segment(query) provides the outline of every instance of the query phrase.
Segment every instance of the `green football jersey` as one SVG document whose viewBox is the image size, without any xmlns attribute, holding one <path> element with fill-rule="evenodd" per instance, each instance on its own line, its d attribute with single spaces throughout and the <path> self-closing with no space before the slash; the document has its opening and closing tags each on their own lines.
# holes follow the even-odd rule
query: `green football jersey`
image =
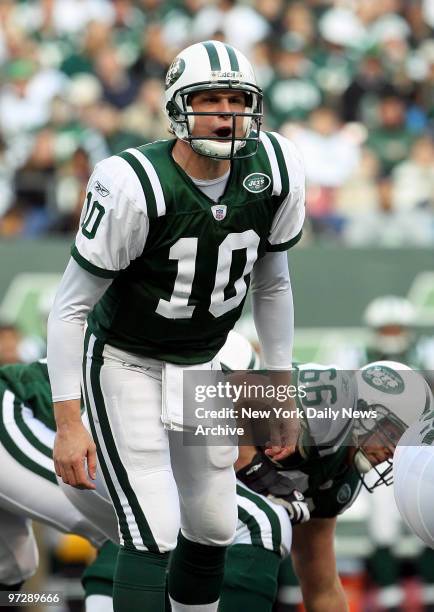
<svg viewBox="0 0 434 612">
<path fill-rule="evenodd" d="M 352 442 L 353 419 L 349 414 L 355 408 L 357 400 L 357 390 L 351 373 L 316 364 L 304 364 L 296 367 L 293 377 L 295 385 L 305 387 L 306 395 L 297 399 L 298 407 L 304 411 L 305 417 L 303 423 L 302 449 L 279 463 L 282 469 L 282 474 L 287 475 L 308 501 L 312 518 L 329 518 L 341 513 L 350 506 L 357 496 L 361 487 L 360 477 L 354 465 L 348 458 L 350 446 Z"/>
<path fill-rule="evenodd" d="M 47 366 L 45 362 L 36 362 L 29 364 L 13 364 L 0 367 L 0 395 L 2 398 L 6 390 L 10 390 L 21 403 L 31 409 L 35 418 L 42 422 L 45 426 L 54 431 L 56 430 Z"/>
<path fill-rule="evenodd" d="M 258 152 L 252 157 L 233 160 L 225 191 L 218 203 L 208 198 L 172 158 L 175 140 L 160 141 L 121 153 L 98 164 L 89 182 L 87 200 L 72 255 L 83 268 L 96 275 L 114 279 L 108 290 L 90 314 L 88 321 L 90 331 L 100 340 L 132 353 L 181 364 L 203 363 L 212 359 L 223 345 L 229 332 L 241 314 L 254 262 L 268 251 L 285 251 L 299 240 L 304 217 L 304 174 L 298 153 L 290 142 L 278 134 L 262 133 Z"/>
</svg>

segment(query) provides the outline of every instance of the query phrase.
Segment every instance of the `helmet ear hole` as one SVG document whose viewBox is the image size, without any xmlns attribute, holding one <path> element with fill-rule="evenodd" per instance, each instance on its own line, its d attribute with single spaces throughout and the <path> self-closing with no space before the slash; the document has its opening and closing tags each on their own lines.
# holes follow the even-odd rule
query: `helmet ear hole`
<svg viewBox="0 0 434 612">
<path fill-rule="evenodd" d="M 177 106 L 173 100 L 169 100 L 166 105 L 166 110 L 170 118 L 177 120 L 180 118 L 180 114 L 179 110 Z"/>
</svg>

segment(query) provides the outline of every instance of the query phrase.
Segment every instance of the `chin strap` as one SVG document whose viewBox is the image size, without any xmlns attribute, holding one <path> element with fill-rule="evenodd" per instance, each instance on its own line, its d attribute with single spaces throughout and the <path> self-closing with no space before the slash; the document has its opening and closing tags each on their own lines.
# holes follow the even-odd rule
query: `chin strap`
<svg viewBox="0 0 434 612">
<path fill-rule="evenodd" d="M 373 467 L 371 463 L 364 453 L 362 449 L 359 448 L 356 453 L 354 457 L 354 462 L 357 468 L 360 473 L 365 474 L 369 472 Z"/>
</svg>

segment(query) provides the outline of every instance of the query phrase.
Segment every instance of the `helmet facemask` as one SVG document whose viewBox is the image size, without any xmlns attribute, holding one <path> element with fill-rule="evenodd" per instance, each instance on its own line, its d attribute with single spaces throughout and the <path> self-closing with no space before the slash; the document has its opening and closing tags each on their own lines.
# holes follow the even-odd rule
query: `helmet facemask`
<svg viewBox="0 0 434 612">
<path fill-rule="evenodd" d="M 166 107 L 173 131 L 178 138 L 189 143 L 196 153 L 219 160 L 226 159 L 241 158 L 253 156 L 257 151 L 259 144 L 259 136 L 262 119 L 262 94 L 260 88 L 252 83 L 239 83 L 229 79 L 216 82 L 203 82 L 181 88 L 174 95 L 172 100 L 168 102 Z M 243 112 L 222 112 L 194 111 L 190 103 L 192 94 L 201 93 L 208 90 L 231 90 L 243 93 L 246 99 L 246 106 Z M 231 117 L 230 136 L 217 136 L 207 134 L 194 136 L 193 132 L 195 124 L 195 118 L 201 116 Z M 239 117 L 243 117 L 243 133 L 241 137 L 236 135 L 237 121 Z M 239 153 L 241 149 L 245 147 L 248 142 L 254 142 L 256 146 L 244 154 Z"/>
<path fill-rule="evenodd" d="M 371 410 L 376 412 L 378 418 L 374 419 L 357 418 L 355 426 L 355 432 L 357 449 L 353 461 L 363 485 L 371 493 L 378 487 L 382 485 L 390 486 L 393 482 L 393 454 L 400 438 L 407 428 L 406 424 L 391 411 L 381 404 L 372 404 L 368 406 L 363 400 L 358 400 L 358 410 Z M 391 456 L 376 464 L 372 464 L 369 454 L 376 448 L 382 450 L 387 449 Z M 372 481 L 372 473 L 368 480 L 367 475 L 372 470 L 376 473 Z"/>
</svg>

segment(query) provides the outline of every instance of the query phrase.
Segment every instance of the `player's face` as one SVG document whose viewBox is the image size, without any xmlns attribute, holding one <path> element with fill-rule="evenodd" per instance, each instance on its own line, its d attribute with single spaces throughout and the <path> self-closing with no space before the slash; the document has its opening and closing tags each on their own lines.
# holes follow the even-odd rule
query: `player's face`
<svg viewBox="0 0 434 612">
<path fill-rule="evenodd" d="M 232 116 L 224 113 L 241 113 L 245 112 L 246 103 L 245 94 L 242 92 L 227 90 L 210 90 L 202 92 L 193 95 L 190 102 L 194 112 L 200 112 L 215 113 L 212 115 L 196 115 L 192 135 L 198 137 L 206 137 L 231 138 L 233 134 L 233 130 L 235 127 L 235 137 L 244 137 L 243 117 L 237 117 L 234 124 Z"/>
<path fill-rule="evenodd" d="M 386 420 L 381 425 L 381 429 L 376 429 L 371 433 L 364 436 L 360 444 L 361 448 L 373 467 L 380 464 L 388 459 L 392 459 L 397 444 L 404 430 L 395 423 Z"/>
</svg>

